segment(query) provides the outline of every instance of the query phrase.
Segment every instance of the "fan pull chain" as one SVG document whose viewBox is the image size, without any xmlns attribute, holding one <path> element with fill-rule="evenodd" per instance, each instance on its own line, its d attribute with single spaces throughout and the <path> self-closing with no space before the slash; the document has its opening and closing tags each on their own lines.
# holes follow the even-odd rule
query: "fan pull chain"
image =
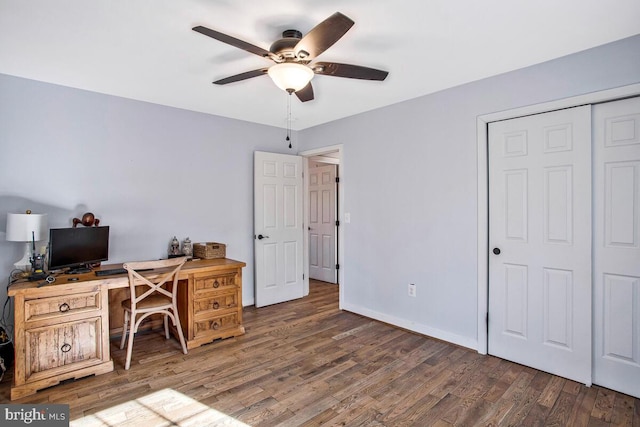
<svg viewBox="0 0 640 427">
<path fill-rule="evenodd" d="M 291 150 L 292 146 L 290 135 L 291 131 L 291 92 L 289 92 L 289 96 L 287 98 L 287 132 L 286 141 L 290 143 L 289 144 L 288 146 Z"/>
</svg>

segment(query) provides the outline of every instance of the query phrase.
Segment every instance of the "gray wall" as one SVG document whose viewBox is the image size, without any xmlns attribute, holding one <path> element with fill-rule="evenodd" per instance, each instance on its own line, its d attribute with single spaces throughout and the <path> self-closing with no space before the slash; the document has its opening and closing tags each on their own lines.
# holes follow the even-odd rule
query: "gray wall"
<svg viewBox="0 0 640 427">
<path fill-rule="evenodd" d="M 166 257 L 169 243 L 174 234 L 180 240 L 190 237 L 193 242 L 214 241 L 227 243 L 227 256 L 248 263 L 244 273 L 243 293 L 245 305 L 253 304 L 253 151 L 291 152 L 284 141 L 286 130 L 48 84 L 0 74 L 0 150 L 2 162 L 0 169 L 0 277 L 7 278 L 15 262 L 23 256 L 24 245 L 4 240 L 7 212 L 24 212 L 27 208 L 36 213 L 48 213 L 50 227 L 70 227 L 73 219 L 89 211 L 111 228 L 110 263 Z M 7 288 L 0 287 L 0 299 L 4 303 Z"/>
<path fill-rule="evenodd" d="M 302 131 L 300 135 L 301 149 L 307 150 L 340 143 L 344 145 L 344 161 L 340 171 L 344 194 L 344 212 L 351 213 L 351 224 L 344 224 L 344 308 L 359 313 L 477 349 L 477 154 L 476 119 L 480 115 L 640 82 L 640 35 L 631 38 L 549 62 L 483 80 Z M 407 297 L 408 283 L 417 284 L 417 298 Z"/>
<path fill-rule="evenodd" d="M 476 119 L 478 115 L 640 82 L 640 36 L 553 61 L 469 84 L 299 132 L 294 138 L 296 151 L 344 143 L 343 184 L 345 211 L 351 213 L 351 224 L 345 224 L 344 308 L 470 347 L 477 347 Z M 228 243 L 227 256 L 245 261 L 244 304 L 253 304 L 253 211 L 252 154 L 254 150 L 285 152 L 284 130 L 0 75 L 0 232 L 4 229 L 7 213 L 28 209 L 49 214 L 51 227 L 70 225 L 72 218 L 90 210 L 112 229 L 111 262 L 164 257 L 171 236 Z M 7 276 L 13 263 L 22 256 L 23 246 L 0 238 L 0 276 Z M 417 298 L 407 297 L 407 283 L 417 283 Z"/>
</svg>

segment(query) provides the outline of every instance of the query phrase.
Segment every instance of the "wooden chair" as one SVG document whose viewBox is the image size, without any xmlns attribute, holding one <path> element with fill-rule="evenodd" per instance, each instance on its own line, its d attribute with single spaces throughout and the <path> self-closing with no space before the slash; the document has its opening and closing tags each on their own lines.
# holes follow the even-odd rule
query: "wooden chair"
<svg viewBox="0 0 640 427">
<path fill-rule="evenodd" d="M 122 306 L 124 310 L 123 332 L 121 341 L 120 349 L 124 348 L 125 339 L 128 331 L 129 336 L 126 357 L 125 370 L 129 370 L 134 336 L 141 322 L 147 317 L 153 314 L 163 314 L 165 335 L 169 340 L 169 333 L 168 318 L 171 318 L 179 336 L 181 346 L 184 354 L 188 353 L 180 322 L 177 306 L 178 275 L 186 260 L 186 256 L 164 260 L 133 262 L 127 262 L 122 266 L 127 270 L 130 288 L 130 298 L 123 301 Z M 158 269 L 165 269 L 172 268 L 168 271 L 162 270 L 150 280 L 139 270 Z M 167 285 L 171 285 L 170 291 Z"/>
</svg>

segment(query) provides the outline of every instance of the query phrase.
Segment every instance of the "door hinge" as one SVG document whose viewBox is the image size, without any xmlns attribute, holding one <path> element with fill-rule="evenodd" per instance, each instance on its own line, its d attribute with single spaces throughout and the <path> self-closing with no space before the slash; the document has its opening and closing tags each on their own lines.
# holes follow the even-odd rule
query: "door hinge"
<svg viewBox="0 0 640 427">
<path fill-rule="evenodd" d="M 340 269 L 340 265 L 338 264 L 336 264 L 336 270 L 339 270 Z"/>
<path fill-rule="evenodd" d="M 336 220 L 335 223 L 336 226 L 339 226 L 340 225 L 340 221 L 338 220 Z"/>
<path fill-rule="evenodd" d="M 489 314 L 487 311 L 486 316 L 486 324 L 488 328 L 489 322 Z"/>
<path fill-rule="evenodd" d="M 339 177 L 335 177 L 335 182 L 338 183 L 340 182 L 340 178 Z"/>
<path fill-rule="evenodd" d="M 302 276 L 304 282 L 305 278 L 305 275 L 303 272 L 303 278 Z"/>
</svg>

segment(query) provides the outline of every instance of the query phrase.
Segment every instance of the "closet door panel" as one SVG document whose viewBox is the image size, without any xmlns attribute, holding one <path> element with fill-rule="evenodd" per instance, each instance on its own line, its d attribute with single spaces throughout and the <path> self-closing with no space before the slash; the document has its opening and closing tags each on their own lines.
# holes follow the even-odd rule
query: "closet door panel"
<svg viewBox="0 0 640 427">
<path fill-rule="evenodd" d="M 591 106 L 583 106 L 492 123 L 489 127 L 489 223 L 490 256 L 489 267 L 489 335 L 488 350 L 491 354 L 586 384 L 591 384 L 591 319 L 591 229 Z"/>
<path fill-rule="evenodd" d="M 594 383 L 640 398 L 640 97 L 596 105 L 593 107 L 594 181 L 594 285 Z"/>
</svg>

